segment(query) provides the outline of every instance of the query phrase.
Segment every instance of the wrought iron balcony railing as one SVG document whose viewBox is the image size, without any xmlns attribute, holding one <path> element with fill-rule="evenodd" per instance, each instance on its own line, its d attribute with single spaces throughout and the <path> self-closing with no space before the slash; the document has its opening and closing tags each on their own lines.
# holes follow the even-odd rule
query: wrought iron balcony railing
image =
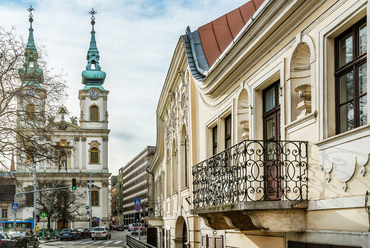
<svg viewBox="0 0 370 248">
<path fill-rule="evenodd" d="M 204 208 L 251 201 L 262 201 L 285 200 L 294 201 L 303 200 L 307 200 L 308 190 L 307 179 L 307 142 L 303 141 L 258 141 L 246 140 L 223 151 L 206 160 L 199 163 L 193 166 L 193 187 L 194 185 L 193 198 L 194 208 Z"/>
</svg>

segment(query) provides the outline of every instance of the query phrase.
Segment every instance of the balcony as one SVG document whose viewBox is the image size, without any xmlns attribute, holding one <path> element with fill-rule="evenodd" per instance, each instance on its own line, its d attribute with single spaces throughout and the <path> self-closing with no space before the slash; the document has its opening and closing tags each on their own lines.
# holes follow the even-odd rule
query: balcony
<svg viewBox="0 0 370 248">
<path fill-rule="evenodd" d="M 304 231 L 304 211 L 307 207 L 308 191 L 307 163 L 308 164 L 307 141 L 256 141 L 246 140 L 212 157 L 193 166 L 193 206 L 192 213 L 197 214 L 205 220 L 206 225 L 215 229 L 235 229 L 243 231 L 260 230 L 268 232 Z"/>
</svg>

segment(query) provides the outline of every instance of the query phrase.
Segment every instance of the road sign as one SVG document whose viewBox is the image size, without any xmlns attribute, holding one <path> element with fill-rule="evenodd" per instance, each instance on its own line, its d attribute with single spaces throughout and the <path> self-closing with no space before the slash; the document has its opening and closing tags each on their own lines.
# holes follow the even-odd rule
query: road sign
<svg viewBox="0 0 370 248">
<path fill-rule="evenodd" d="M 42 212 L 41 215 L 42 218 L 44 218 L 48 215 L 44 212 Z"/>
<path fill-rule="evenodd" d="M 101 219 L 98 217 L 95 219 L 98 221 Z"/>
<path fill-rule="evenodd" d="M 124 219 L 122 219 L 122 222 L 124 222 Z"/>
<path fill-rule="evenodd" d="M 40 226 L 36 225 L 36 231 L 39 231 L 39 227 Z"/>
<path fill-rule="evenodd" d="M 141 206 L 139 205 L 137 205 L 133 208 L 137 211 L 140 211 L 141 210 Z"/>
<path fill-rule="evenodd" d="M 13 209 L 11 210 L 18 210 L 18 203 L 13 203 L 11 208 Z"/>
<path fill-rule="evenodd" d="M 141 205 L 141 199 L 139 198 L 135 198 L 134 201 L 134 205 Z"/>
</svg>

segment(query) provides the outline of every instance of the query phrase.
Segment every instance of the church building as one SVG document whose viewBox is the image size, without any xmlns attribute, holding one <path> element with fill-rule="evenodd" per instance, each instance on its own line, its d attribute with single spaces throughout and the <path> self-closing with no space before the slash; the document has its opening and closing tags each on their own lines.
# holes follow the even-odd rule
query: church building
<svg viewBox="0 0 370 248">
<path fill-rule="evenodd" d="M 57 196 L 55 200 L 58 204 L 68 206 L 71 202 L 75 206 L 69 206 L 75 210 L 64 217 L 56 212 L 51 213 L 51 228 L 58 229 L 65 227 L 73 228 L 95 226 L 109 226 L 109 179 L 110 175 L 108 167 L 108 136 L 110 131 L 108 127 L 108 112 L 107 107 L 109 91 L 104 88 L 103 84 L 107 74 L 102 71 L 98 61 L 100 57 L 95 38 L 95 10 L 90 11 L 92 28 L 90 44 L 87 54 L 87 67 L 82 73 L 82 89 L 77 93 L 80 105 L 80 117 L 69 117 L 67 107 L 61 106 L 55 116 L 45 118 L 45 100 L 48 96 L 43 86 L 44 80 L 43 73 L 38 64 L 38 55 L 33 36 L 33 19 L 31 10 L 28 42 L 25 53 L 25 62 L 23 68 L 18 69 L 22 85 L 19 89 L 23 92 L 18 97 L 17 109 L 18 113 L 18 128 L 24 130 L 39 128 L 46 130 L 46 134 L 38 138 L 37 142 L 51 144 L 55 149 L 55 161 L 49 161 L 35 158 L 29 159 L 29 154 L 35 154 L 35 156 L 42 156 L 39 151 L 28 152 L 26 147 L 25 154 L 17 154 L 17 167 L 15 175 L 18 183 L 17 192 L 34 190 L 34 173 L 36 169 L 37 185 L 47 181 L 53 187 L 53 182 L 58 182 L 65 186 L 72 186 L 72 179 L 76 179 L 76 190 L 69 189 L 75 196 L 73 203 L 69 198 L 60 200 Z M 20 208 L 17 212 L 16 219 L 21 220 L 33 219 L 33 194 L 25 194 L 19 198 Z M 41 205 L 37 205 L 37 214 L 43 213 Z M 30 121 L 37 124 L 30 126 Z M 41 192 L 37 192 L 39 198 Z"/>
</svg>

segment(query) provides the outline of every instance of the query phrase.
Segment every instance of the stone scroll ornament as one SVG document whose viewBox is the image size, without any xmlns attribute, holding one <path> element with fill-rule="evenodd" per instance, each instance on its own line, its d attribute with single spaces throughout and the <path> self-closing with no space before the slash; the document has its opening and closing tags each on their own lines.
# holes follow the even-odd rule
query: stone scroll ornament
<svg viewBox="0 0 370 248">
<path fill-rule="evenodd" d="M 370 142 L 370 137 L 366 137 L 361 139 L 357 139 L 353 141 L 341 143 L 341 144 L 329 147 L 322 149 L 322 169 L 326 174 L 326 179 L 329 183 L 331 179 L 331 174 L 334 174 L 337 179 L 344 185 L 342 187 L 345 192 L 347 189 L 347 182 L 352 178 L 355 173 L 357 167 L 360 166 L 362 176 L 365 176 L 366 172 L 366 168 L 365 167 L 370 160 L 369 146 L 368 145 Z"/>
</svg>

